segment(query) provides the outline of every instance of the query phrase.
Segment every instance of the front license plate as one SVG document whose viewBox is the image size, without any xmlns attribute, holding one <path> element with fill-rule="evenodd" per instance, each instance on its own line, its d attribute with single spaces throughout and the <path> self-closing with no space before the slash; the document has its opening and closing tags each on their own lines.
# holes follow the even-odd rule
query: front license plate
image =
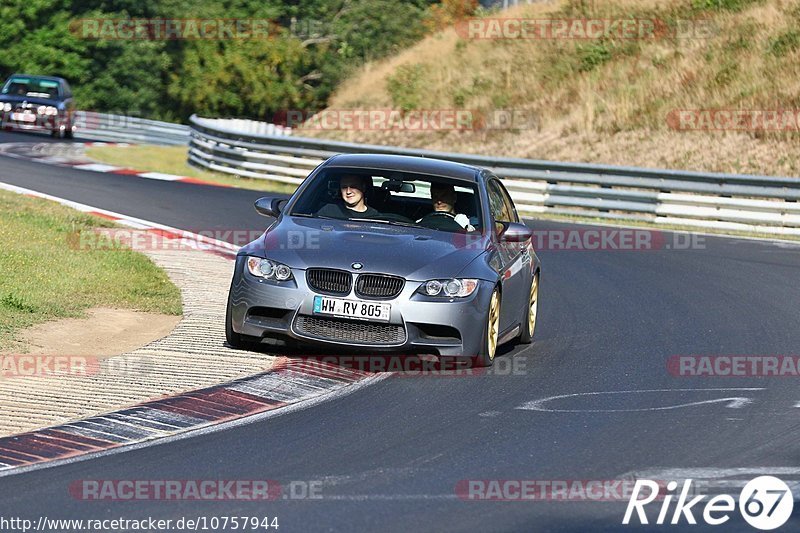
<svg viewBox="0 0 800 533">
<path fill-rule="evenodd" d="M 11 113 L 11 120 L 21 122 L 31 122 L 31 123 L 36 121 L 36 117 L 34 114 L 26 113 L 18 113 L 14 112 L 16 113 Z"/>
<path fill-rule="evenodd" d="M 341 299 L 319 296 L 315 296 L 314 301 L 314 314 L 328 315 L 346 318 L 379 321 L 389 321 L 391 308 L 390 304 Z"/>
</svg>

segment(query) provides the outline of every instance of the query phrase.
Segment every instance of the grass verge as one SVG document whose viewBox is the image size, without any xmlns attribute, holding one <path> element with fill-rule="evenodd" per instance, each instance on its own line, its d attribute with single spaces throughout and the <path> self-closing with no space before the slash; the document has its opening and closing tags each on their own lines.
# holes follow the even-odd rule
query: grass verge
<svg viewBox="0 0 800 533">
<path fill-rule="evenodd" d="M 70 245 L 70 235 L 77 231 L 87 231 L 97 227 L 111 227 L 114 223 L 47 201 L 0 190 L 0 270 L 3 274 L 0 278 L 0 349 L 10 346 L 17 330 L 53 319 L 84 316 L 84 310 L 98 306 L 130 309 L 176 315 L 182 314 L 181 296 L 179 290 L 147 256 L 126 248 L 90 250 L 82 250 Z"/>
<path fill-rule="evenodd" d="M 184 146 L 135 145 L 126 147 L 114 146 L 95 146 L 87 148 L 86 155 L 90 158 L 106 164 L 145 171 L 158 172 L 201 179 L 217 184 L 247 189 L 292 194 L 297 187 L 272 181 L 233 176 L 222 173 L 207 171 L 191 166 L 187 162 L 188 148 Z"/>
</svg>

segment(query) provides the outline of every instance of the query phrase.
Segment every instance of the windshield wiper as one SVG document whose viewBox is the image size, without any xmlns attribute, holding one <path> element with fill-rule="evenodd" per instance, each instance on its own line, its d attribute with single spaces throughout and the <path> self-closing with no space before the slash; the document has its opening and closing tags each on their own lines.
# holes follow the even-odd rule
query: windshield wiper
<svg viewBox="0 0 800 533">
<path fill-rule="evenodd" d="M 358 218 L 352 218 L 348 219 L 352 221 L 369 222 L 374 222 L 386 224 L 393 225 L 408 227 L 420 227 L 416 225 L 418 224 L 399 221 L 390 221 L 378 219 Z"/>
<path fill-rule="evenodd" d="M 333 220 L 347 220 L 334 217 L 313 214 L 301 213 L 293 213 L 289 216 L 297 217 L 310 218 L 315 218 Z"/>
</svg>

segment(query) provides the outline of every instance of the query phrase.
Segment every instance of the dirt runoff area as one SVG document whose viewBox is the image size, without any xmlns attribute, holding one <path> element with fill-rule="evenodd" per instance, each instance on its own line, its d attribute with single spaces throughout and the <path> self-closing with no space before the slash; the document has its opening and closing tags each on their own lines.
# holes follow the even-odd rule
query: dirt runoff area
<svg viewBox="0 0 800 533">
<path fill-rule="evenodd" d="M 0 355 L 18 354 L 66 356 L 88 356 L 100 358 L 123 354 L 169 335 L 183 317 L 156 313 L 141 312 L 126 309 L 96 308 L 88 310 L 85 318 L 61 319 L 36 325 L 19 332 L 14 348 L 0 351 Z"/>
</svg>

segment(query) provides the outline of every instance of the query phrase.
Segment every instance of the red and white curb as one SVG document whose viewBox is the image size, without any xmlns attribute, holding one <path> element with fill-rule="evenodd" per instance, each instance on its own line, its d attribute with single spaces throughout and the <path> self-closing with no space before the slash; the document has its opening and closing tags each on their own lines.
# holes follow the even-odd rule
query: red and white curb
<svg viewBox="0 0 800 533">
<path fill-rule="evenodd" d="M 224 384 L 147 402 L 128 408 L 60 425 L 20 434 L 0 439 L 0 476 L 17 472 L 56 461 L 60 462 L 150 442 L 253 416 L 293 405 L 298 405 L 345 388 L 372 376 L 370 373 L 327 363 L 283 358 L 273 369 L 265 373 Z"/>
<path fill-rule="evenodd" d="M 24 160 L 36 161 L 41 163 L 90 171 L 143 178 L 164 181 L 168 181 L 225 187 L 229 186 L 191 177 L 155 172 L 149 172 L 95 162 L 85 156 L 85 148 L 93 146 L 111 146 L 126 147 L 131 145 L 127 143 L 95 142 L 85 142 L 83 143 L 7 143 L 0 145 L 0 154 Z"/>
<path fill-rule="evenodd" d="M 271 370 L 223 384 L 152 400 L 119 410 L 63 424 L 0 438 L 0 476 L 15 474 L 23 471 L 189 437 L 199 432 L 221 430 L 233 424 L 246 423 L 271 415 L 277 415 L 346 394 L 386 376 L 315 360 L 293 359 L 282 357 Z M 0 183 L 0 189 L 32 197 L 47 199 L 83 212 L 109 219 L 125 226 L 195 242 L 198 248 L 231 259 L 235 257 L 238 247 L 232 244 L 175 228 L 98 208 L 9 184 Z"/>
</svg>

